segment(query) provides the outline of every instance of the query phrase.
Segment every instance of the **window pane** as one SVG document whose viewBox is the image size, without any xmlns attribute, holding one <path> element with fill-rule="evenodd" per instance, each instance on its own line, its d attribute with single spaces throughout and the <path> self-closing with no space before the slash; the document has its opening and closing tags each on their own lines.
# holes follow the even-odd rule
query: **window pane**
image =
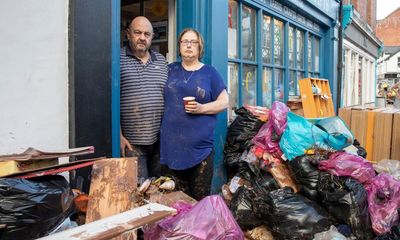
<svg viewBox="0 0 400 240">
<path fill-rule="evenodd" d="M 266 63 L 271 63 L 271 21 L 271 17 L 263 15 L 263 32 L 262 36 L 263 36 L 262 52 L 263 62 Z"/>
<path fill-rule="evenodd" d="M 255 106 L 256 104 L 256 67 L 251 65 L 243 65 L 242 87 L 242 105 L 251 105 Z"/>
<path fill-rule="evenodd" d="M 275 65 L 283 66 L 284 46 L 284 35 L 283 22 L 282 22 L 278 20 L 274 20 L 274 57 Z"/>
<path fill-rule="evenodd" d="M 299 87 L 298 82 L 299 80 L 304 78 L 304 72 L 297 72 L 297 94 L 295 95 L 300 95 Z"/>
<path fill-rule="evenodd" d="M 237 58 L 238 56 L 238 36 L 237 25 L 238 17 L 237 19 L 238 13 L 238 4 L 235 0 L 230 0 L 229 3 L 228 25 L 228 58 Z"/>
<path fill-rule="evenodd" d="M 255 31 L 255 10 L 243 5 L 242 12 L 242 40 L 241 38 L 242 43 L 243 59 L 250 60 L 255 60 L 255 48 L 256 44 L 255 39 L 256 36 Z"/>
<path fill-rule="evenodd" d="M 267 107 L 271 107 L 272 103 L 272 72 L 271 68 L 266 68 L 266 66 L 263 70 L 262 90 L 262 106 Z"/>
<path fill-rule="evenodd" d="M 296 72 L 294 71 L 290 71 L 289 74 L 289 96 L 293 96 L 297 95 L 296 92 L 297 83 L 297 79 Z"/>
<path fill-rule="evenodd" d="M 228 63 L 228 84 L 229 102 L 228 117 L 228 121 L 230 122 L 234 120 L 235 116 L 234 110 L 235 110 L 239 107 L 238 100 L 238 93 L 239 95 L 238 86 L 238 64 L 232 63 Z"/>
<path fill-rule="evenodd" d="M 312 71 L 313 67 L 312 69 L 312 37 L 310 34 L 308 37 L 308 45 L 307 52 L 308 66 L 308 70 L 311 71 Z"/>
<path fill-rule="evenodd" d="M 296 30 L 297 50 L 296 59 L 297 57 L 297 68 L 300 69 L 304 69 L 304 34 L 302 31 L 298 30 Z"/>
<path fill-rule="evenodd" d="M 283 74 L 283 70 L 279 69 L 275 69 L 274 73 L 275 73 L 274 77 L 275 81 L 275 100 L 283 102 L 284 95 L 284 91 Z"/>
<path fill-rule="evenodd" d="M 314 71 L 318 72 L 320 71 L 319 68 L 320 55 L 319 57 L 320 49 L 320 40 L 317 38 L 315 38 L 314 55 L 315 56 L 314 59 L 314 64 L 315 66 Z"/>
<path fill-rule="evenodd" d="M 294 55 L 294 33 L 295 29 L 293 27 L 289 27 L 289 58 L 289 67 L 295 68 Z"/>
</svg>

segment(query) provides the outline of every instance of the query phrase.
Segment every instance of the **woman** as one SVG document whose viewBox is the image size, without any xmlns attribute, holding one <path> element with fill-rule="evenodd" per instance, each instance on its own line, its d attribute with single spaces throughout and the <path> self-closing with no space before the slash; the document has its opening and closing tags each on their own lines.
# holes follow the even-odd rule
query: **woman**
<svg viewBox="0 0 400 240">
<path fill-rule="evenodd" d="M 228 108 L 228 96 L 225 85 L 221 76 L 214 67 L 200 62 L 204 51 L 204 42 L 200 33 L 194 29 L 187 28 L 182 31 L 178 39 L 178 48 L 182 61 L 170 64 L 168 78 L 164 91 L 165 110 L 162 122 L 160 144 L 161 144 L 160 159 L 161 164 L 167 165 L 169 169 L 168 173 L 174 176 L 179 187 L 189 195 L 199 200 L 210 194 L 211 183 L 213 172 L 213 161 L 214 131 L 216 123 L 216 114 Z M 194 100 L 184 104 L 183 97 L 194 96 Z"/>
</svg>

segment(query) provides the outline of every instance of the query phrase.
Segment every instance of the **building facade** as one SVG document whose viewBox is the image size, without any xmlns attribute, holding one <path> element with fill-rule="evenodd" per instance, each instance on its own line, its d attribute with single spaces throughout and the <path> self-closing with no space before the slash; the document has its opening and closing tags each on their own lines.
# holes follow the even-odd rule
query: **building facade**
<svg viewBox="0 0 400 240">
<path fill-rule="evenodd" d="M 384 83 L 388 86 L 390 86 L 400 81 L 400 46 L 385 46 L 383 50 L 383 54 L 378 60 L 378 88 L 380 83 Z"/>
<path fill-rule="evenodd" d="M 381 20 L 378 20 L 376 28 L 376 34 L 378 38 L 382 41 L 385 47 L 388 46 L 400 46 L 400 35 L 398 34 L 393 34 L 398 32 L 400 28 L 400 8 L 398 8 L 385 18 Z"/>
<path fill-rule="evenodd" d="M 342 25 L 344 30 L 343 41 L 344 60 L 343 61 L 343 91 L 342 106 L 351 106 L 367 104 L 373 104 L 375 101 L 376 90 L 375 90 L 377 75 L 376 67 L 377 65 L 377 60 L 381 51 L 382 43 L 375 35 L 374 31 L 369 24 L 369 21 L 373 26 L 375 21 L 371 20 L 368 16 L 375 15 L 365 10 L 368 9 L 373 9 L 376 13 L 376 9 L 368 5 L 365 6 L 366 1 L 358 1 L 358 5 L 343 5 L 343 16 Z M 355 7 L 356 6 L 361 9 L 362 16 Z M 375 4 L 374 1 L 367 1 L 370 5 Z"/>
<path fill-rule="evenodd" d="M 61 48 L 56 50 L 64 55 L 50 61 L 37 61 L 42 67 L 34 70 L 44 72 L 55 63 L 66 68 L 57 77 L 44 75 L 35 82 L 39 95 L 50 91 L 56 94 L 60 101 L 56 108 L 47 108 L 50 117 L 40 119 L 40 123 L 32 122 L 38 126 L 51 126 L 62 106 L 67 114 L 60 114 L 63 123 L 56 129 L 67 136 L 60 148 L 68 142 L 69 147 L 76 147 L 92 145 L 96 147 L 96 156 L 119 157 L 119 50 L 124 42 L 124 29 L 128 20 L 138 15 L 144 15 L 152 21 L 157 34 L 154 40 L 154 48 L 166 55 L 169 62 L 177 60 L 177 34 L 186 27 L 197 28 L 205 38 L 205 54 L 202 61 L 215 67 L 224 78 L 231 97 L 231 105 L 228 113 L 219 114 L 215 136 L 216 145 L 214 191 L 218 191 L 224 177 L 222 152 L 228 124 L 232 120 L 234 109 L 247 104 L 270 107 L 273 101 L 277 100 L 285 102 L 300 94 L 296 82 L 303 77 L 315 77 L 328 79 L 335 99 L 338 91 L 338 75 L 337 68 L 338 60 L 339 0 L 289 0 L 283 1 L 265 0 L 110 0 L 87 1 L 83 0 L 69 0 L 67 5 L 62 1 L 49 1 L 46 10 L 50 11 L 54 8 L 66 14 L 58 14 L 61 24 L 66 23 L 60 29 L 60 37 L 68 42 L 64 46 L 57 45 L 60 41 L 52 35 L 38 36 L 38 40 L 27 45 L 37 46 L 45 39 Z M 5 9 L 18 9 L 25 1 L 18 0 L 5 4 Z M 29 9 L 27 15 L 37 13 L 41 3 L 32 3 L 23 9 Z M 20 62 L 18 71 L 24 74 L 28 82 L 31 76 L 25 69 L 29 63 Z M 39 136 L 44 143 L 54 141 L 54 137 L 43 134 Z M 88 180 L 89 172 L 78 173 L 84 181 Z M 48 85 L 46 81 L 58 81 L 62 86 Z M 26 142 L 19 142 L 19 149 L 33 144 Z M 33 102 L 30 98 L 21 98 L 21 104 Z M 26 82 L 15 79 L 16 85 L 23 87 Z M 22 123 L 15 122 L 14 128 L 24 129 Z M 12 136 L 4 141 L 3 145 L 12 144 Z M 36 133 L 25 131 L 26 136 L 33 138 Z M 33 115 L 22 115 L 29 123 Z M 15 33 L 14 38 L 26 39 L 23 35 Z M 1 122 L 13 121 L 12 117 L 8 117 Z M 8 87 L 1 90 L 11 95 Z M 55 25 L 49 25 L 47 29 L 52 30 Z M 35 53 L 40 59 L 46 56 Z M 29 26 L 35 26 L 36 21 L 32 21 Z M 23 50 L 13 45 L 14 50 Z M 46 25 L 37 24 L 38 29 Z M 4 44 L 1 49 L 7 49 Z"/>
</svg>

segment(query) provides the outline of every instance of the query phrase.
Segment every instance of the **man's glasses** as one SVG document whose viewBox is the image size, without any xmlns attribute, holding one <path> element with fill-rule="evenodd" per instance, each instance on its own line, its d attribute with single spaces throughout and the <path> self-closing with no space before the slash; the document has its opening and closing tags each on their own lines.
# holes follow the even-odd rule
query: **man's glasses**
<svg viewBox="0 0 400 240">
<path fill-rule="evenodd" d="M 136 37 L 140 37 L 143 33 L 145 37 L 146 38 L 151 38 L 153 35 L 153 33 L 149 32 L 144 32 L 137 30 L 130 30 L 132 31 L 134 36 Z"/>
<path fill-rule="evenodd" d="M 181 44 L 185 46 L 188 46 L 189 44 L 192 45 L 198 45 L 199 43 L 199 41 L 195 40 L 189 40 L 191 41 L 187 40 L 181 40 Z"/>
</svg>

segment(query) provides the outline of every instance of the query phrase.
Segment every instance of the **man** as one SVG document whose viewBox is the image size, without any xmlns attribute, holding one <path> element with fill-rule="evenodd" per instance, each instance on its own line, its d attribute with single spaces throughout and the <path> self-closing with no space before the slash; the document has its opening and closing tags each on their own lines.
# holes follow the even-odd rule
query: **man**
<svg viewBox="0 0 400 240">
<path fill-rule="evenodd" d="M 122 156 L 131 156 L 135 154 L 139 157 L 138 162 L 138 176 L 139 182 L 143 181 L 150 176 L 157 176 L 160 174 L 159 155 L 159 142 L 158 140 L 161 121 L 164 109 L 163 89 L 167 79 L 167 65 L 165 57 L 157 52 L 150 50 L 153 36 L 153 29 L 151 23 L 147 18 L 141 16 L 135 18 L 130 24 L 127 30 L 128 45 L 121 48 L 120 55 L 121 97 L 120 107 L 121 115 L 121 123 L 120 144 Z"/>
</svg>

